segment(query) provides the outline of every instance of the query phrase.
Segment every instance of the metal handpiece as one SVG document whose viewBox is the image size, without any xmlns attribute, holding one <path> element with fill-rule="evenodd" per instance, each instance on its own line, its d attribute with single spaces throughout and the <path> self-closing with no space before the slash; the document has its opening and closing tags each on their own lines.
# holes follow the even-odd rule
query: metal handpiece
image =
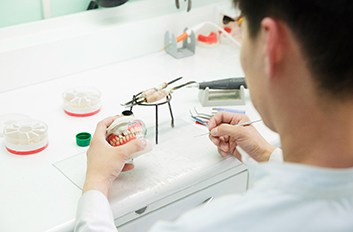
<svg viewBox="0 0 353 232">
<path fill-rule="evenodd" d="M 238 77 L 234 78 L 230 78 L 212 81 L 204 82 L 199 83 L 198 88 L 201 89 L 207 89 L 205 88 L 214 89 L 240 89 L 240 86 L 244 86 L 246 88 L 247 86 L 245 80 L 245 78 L 241 77 Z"/>
</svg>

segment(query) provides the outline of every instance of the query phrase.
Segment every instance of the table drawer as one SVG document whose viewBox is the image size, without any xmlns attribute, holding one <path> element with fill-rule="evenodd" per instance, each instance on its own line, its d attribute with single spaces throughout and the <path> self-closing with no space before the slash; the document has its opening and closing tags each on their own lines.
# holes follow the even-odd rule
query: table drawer
<svg viewBox="0 0 353 232">
<path fill-rule="evenodd" d="M 147 206 L 141 208 L 132 213 L 136 216 L 128 222 L 122 218 L 118 218 L 114 221 L 120 232 L 141 231 L 147 231 L 157 220 L 173 220 L 183 213 L 195 207 L 202 205 L 210 200 L 226 194 L 242 193 L 246 191 L 247 187 L 248 173 L 246 170 L 235 175 L 231 176 L 205 188 L 195 189 L 196 190 L 182 198 L 176 198 L 156 209 L 153 209 L 153 207 Z"/>
</svg>

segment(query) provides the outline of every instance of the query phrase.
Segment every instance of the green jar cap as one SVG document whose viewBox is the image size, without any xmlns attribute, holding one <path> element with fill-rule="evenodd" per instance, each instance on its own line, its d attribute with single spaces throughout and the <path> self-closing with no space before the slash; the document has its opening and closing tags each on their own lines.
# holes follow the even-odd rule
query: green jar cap
<svg viewBox="0 0 353 232">
<path fill-rule="evenodd" d="M 87 132 L 81 132 L 76 135 L 76 144 L 81 147 L 84 147 L 89 146 L 91 138 L 91 134 Z"/>
</svg>

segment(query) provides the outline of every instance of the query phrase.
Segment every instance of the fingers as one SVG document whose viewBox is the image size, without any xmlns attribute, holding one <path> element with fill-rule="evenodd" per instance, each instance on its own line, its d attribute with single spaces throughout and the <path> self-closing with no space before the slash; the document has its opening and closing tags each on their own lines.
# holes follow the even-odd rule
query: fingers
<svg viewBox="0 0 353 232">
<path fill-rule="evenodd" d="M 238 160 L 242 161 L 242 156 L 239 152 L 238 150 L 234 150 L 236 151 L 232 153 Z"/>
<path fill-rule="evenodd" d="M 116 118 L 117 117 L 109 117 L 101 121 L 97 124 L 95 132 L 93 137 L 96 138 L 105 138 L 106 132 L 107 129 Z"/>
<path fill-rule="evenodd" d="M 238 150 L 236 148 L 236 144 L 234 143 L 220 143 L 219 147 L 218 145 L 218 150 L 219 154 L 223 157 L 226 157 L 228 155 L 234 155 L 237 159 L 241 161 L 242 159 L 242 157 Z"/>
<path fill-rule="evenodd" d="M 211 130 L 221 124 L 229 124 L 233 125 L 238 123 L 242 121 L 247 121 L 249 120 L 247 116 L 242 114 L 238 114 L 227 112 L 219 112 L 211 118 L 209 122 L 209 129 Z"/>
<path fill-rule="evenodd" d="M 216 114 L 210 119 L 208 126 L 210 130 L 211 130 L 222 123 L 226 123 L 230 121 L 225 119 L 228 117 L 229 117 L 227 113 L 226 116 L 224 112 L 221 112 Z"/>
<path fill-rule="evenodd" d="M 119 149 L 119 153 L 121 153 L 124 157 L 125 160 L 127 160 L 131 158 L 133 154 L 138 152 L 142 150 L 146 147 L 147 143 L 148 142 L 144 139 L 135 139 L 121 146 L 117 147 L 114 148 Z"/>
<path fill-rule="evenodd" d="M 241 160 L 241 155 L 236 148 L 237 148 L 238 144 L 238 140 L 244 139 L 244 135 L 246 137 L 248 133 L 244 127 L 240 126 L 233 126 L 242 121 L 248 121 L 247 117 L 243 115 L 235 116 L 235 114 L 229 113 L 227 114 L 223 113 L 218 115 L 215 119 L 214 124 L 209 127 L 210 131 L 210 135 L 209 137 L 212 142 L 217 146 L 219 154 L 224 157 L 230 154 L 234 155 L 237 159 Z M 224 121 L 228 121 L 228 124 L 224 123 Z"/>
<path fill-rule="evenodd" d="M 229 153 L 222 150 L 219 148 L 218 149 L 219 154 L 223 157 L 226 157 L 228 154 Z"/>
<path fill-rule="evenodd" d="M 224 157 L 228 155 L 230 153 L 230 149 L 229 138 L 227 137 L 223 137 L 217 138 L 211 137 L 212 142 L 218 147 L 218 151 L 220 155 Z"/>
<path fill-rule="evenodd" d="M 231 137 L 236 141 L 239 137 L 244 135 L 244 127 L 240 126 L 236 126 L 227 124 L 221 124 L 221 125 L 212 129 L 210 133 L 212 135 L 210 136 L 218 137 L 227 136 Z"/>
<path fill-rule="evenodd" d="M 134 164 L 130 163 L 126 163 L 123 168 L 122 171 L 124 172 L 129 171 L 133 169 L 134 169 Z"/>
<path fill-rule="evenodd" d="M 229 149 L 231 154 L 235 154 L 236 151 L 237 153 L 236 146 L 237 148 L 237 144 L 236 141 L 234 141 L 229 144 Z"/>
</svg>

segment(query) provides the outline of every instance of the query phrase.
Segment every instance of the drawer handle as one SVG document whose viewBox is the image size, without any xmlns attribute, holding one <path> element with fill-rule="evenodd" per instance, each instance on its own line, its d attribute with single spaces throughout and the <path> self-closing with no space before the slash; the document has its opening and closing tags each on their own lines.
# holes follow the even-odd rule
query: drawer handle
<svg viewBox="0 0 353 232">
<path fill-rule="evenodd" d="M 140 215 L 141 214 L 142 214 L 146 211 L 147 207 L 146 205 L 145 207 L 144 207 L 140 209 L 135 211 L 135 213 Z"/>
</svg>

